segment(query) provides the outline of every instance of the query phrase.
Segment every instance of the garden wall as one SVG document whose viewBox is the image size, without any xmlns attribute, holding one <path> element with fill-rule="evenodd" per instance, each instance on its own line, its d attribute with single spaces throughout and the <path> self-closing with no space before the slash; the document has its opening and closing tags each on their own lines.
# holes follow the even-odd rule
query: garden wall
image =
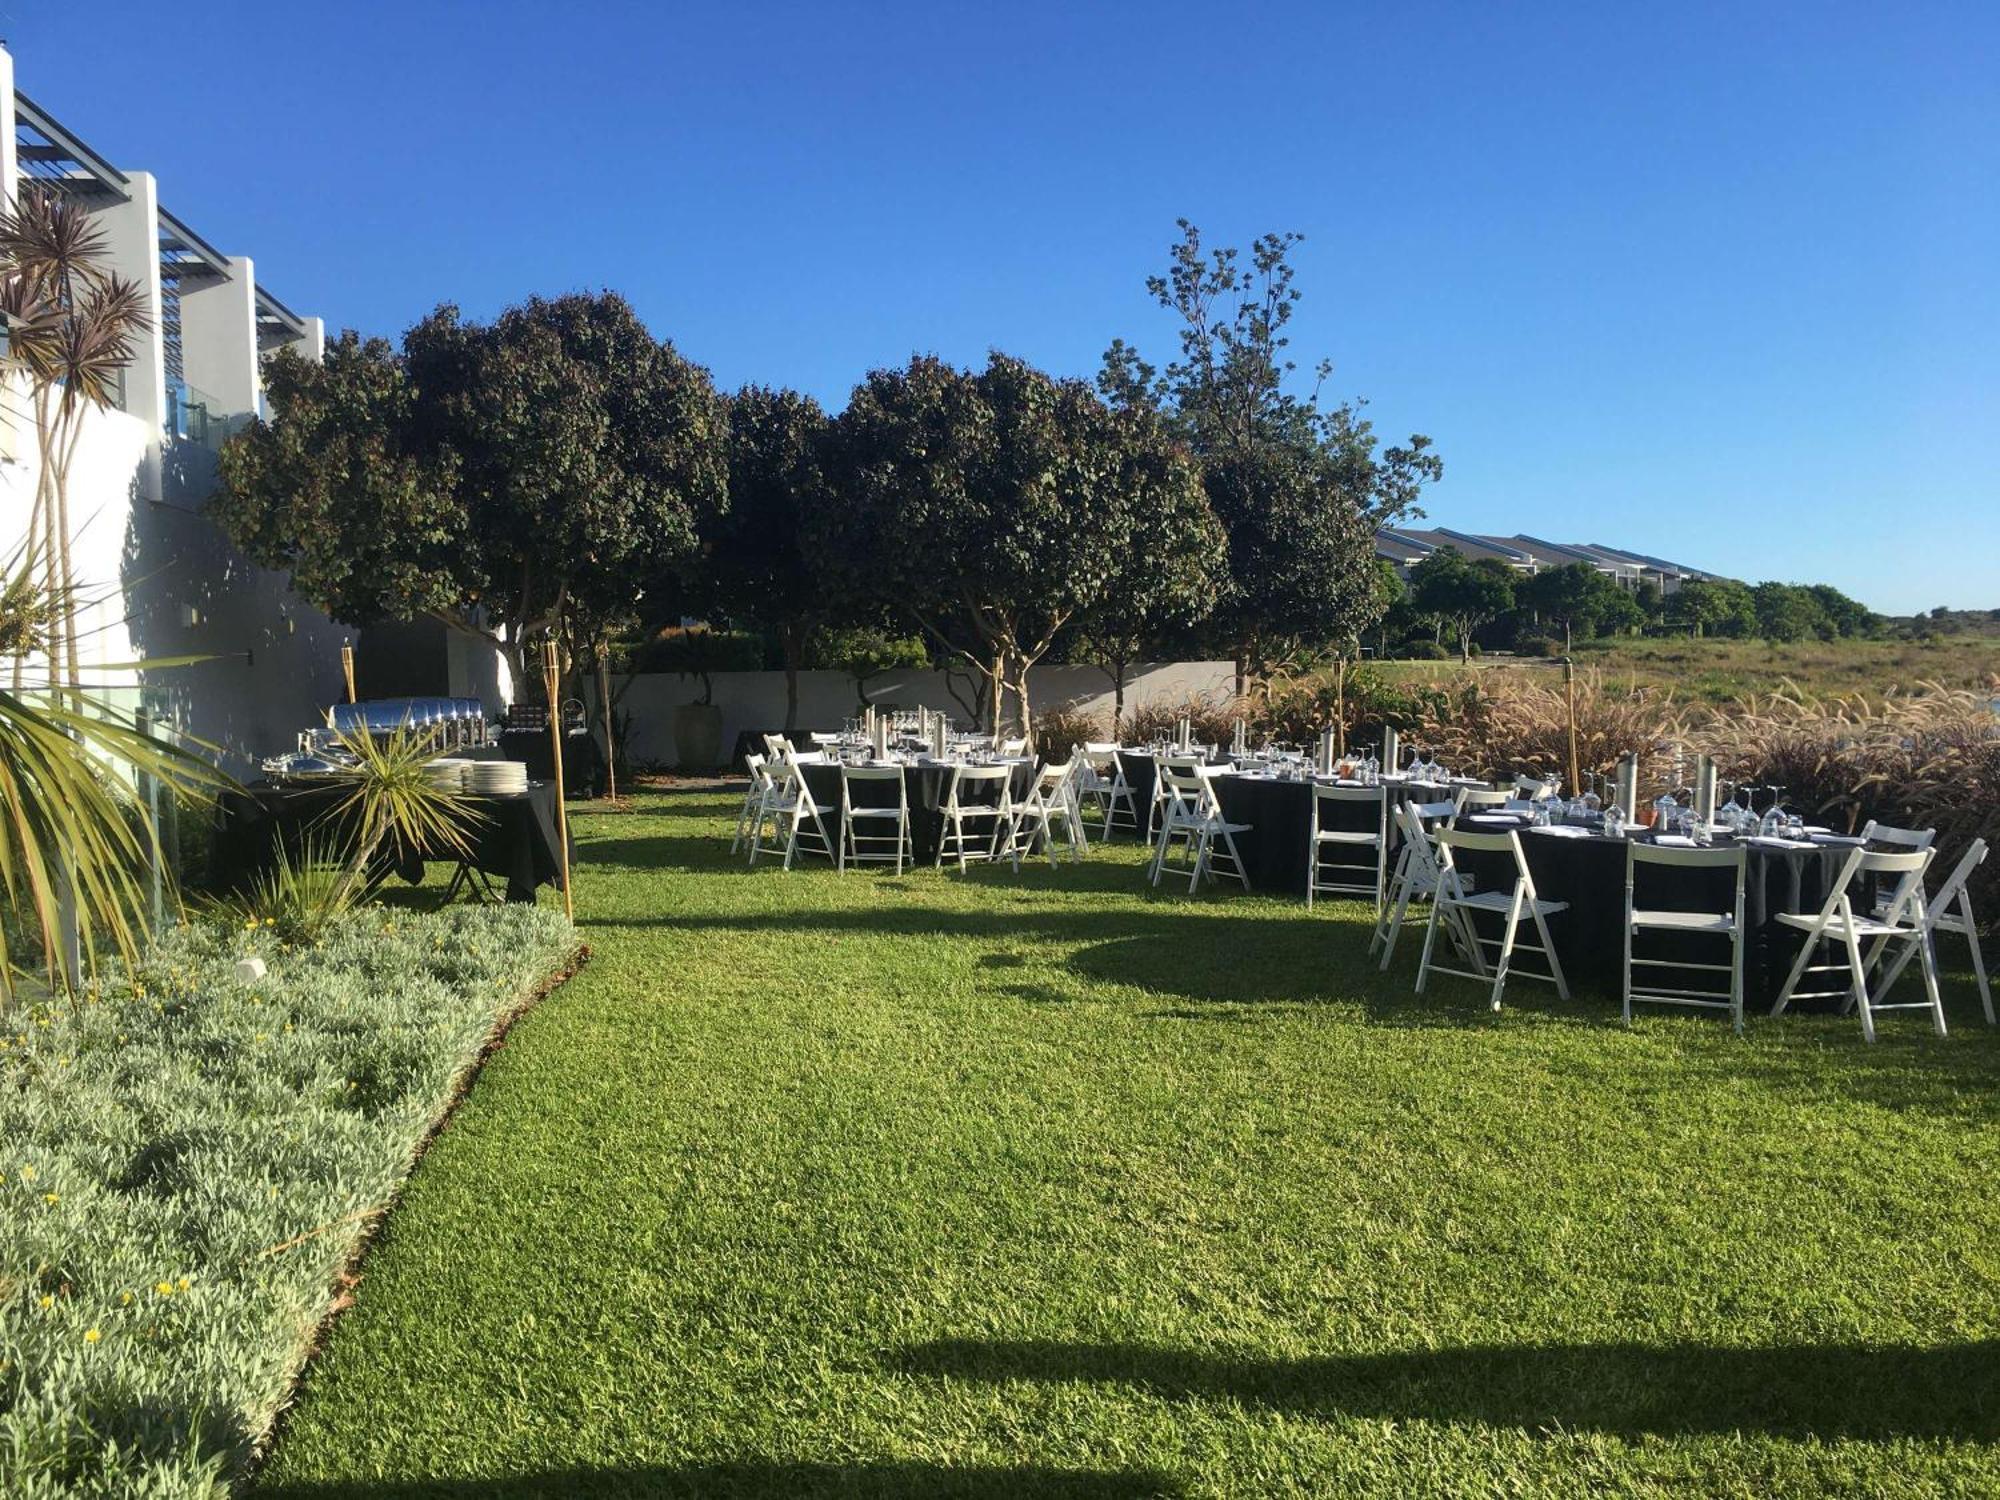
<svg viewBox="0 0 2000 1500">
<path fill-rule="evenodd" d="M 617 706 L 621 718 L 629 717 L 627 754 L 635 763 L 674 766 L 681 762 L 673 732 L 674 707 L 699 697 L 698 680 L 673 674 L 641 674 L 626 680 Z M 714 673 L 714 701 L 723 711 L 722 749 L 727 756 L 740 731 L 778 729 L 785 721 L 785 677 L 781 671 Z M 1234 669 L 1229 662 L 1139 664 L 1128 672 L 1125 697 L 1126 710 L 1153 699 L 1182 700 L 1195 694 L 1231 695 Z M 1030 690 L 1037 713 L 1061 705 L 1100 715 L 1108 726 L 1112 703 L 1111 681 L 1101 669 L 1087 666 L 1050 666 L 1036 669 L 1030 676 Z M 967 722 L 971 718 L 962 703 L 953 697 L 944 673 L 929 670 L 887 674 L 869 681 L 869 699 L 879 707 L 928 708 Z M 798 728 L 832 730 L 858 710 L 853 679 L 838 671 L 809 671 L 799 674 Z M 953 682 L 961 696 L 970 697 L 974 687 L 961 675 Z"/>
</svg>

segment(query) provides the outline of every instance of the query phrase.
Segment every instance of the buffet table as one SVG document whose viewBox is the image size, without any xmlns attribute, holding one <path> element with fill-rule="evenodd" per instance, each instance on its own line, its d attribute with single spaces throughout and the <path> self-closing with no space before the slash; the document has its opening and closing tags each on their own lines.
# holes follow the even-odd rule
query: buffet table
<svg viewBox="0 0 2000 1500">
<path fill-rule="evenodd" d="M 210 883 L 216 890 L 239 891 L 258 875 L 272 868 L 279 847 L 295 860 L 307 844 L 338 850 L 351 845 L 354 831 L 337 811 L 352 794 L 351 787 L 335 785 L 278 785 L 258 783 L 240 792 L 226 793 L 219 801 L 217 828 L 210 859 Z M 531 783 L 528 793 L 510 796 L 467 795 L 480 816 L 467 831 L 472 853 L 462 863 L 482 874 L 504 879 L 509 901 L 532 902 L 540 885 L 561 886 L 561 864 L 555 791 L 552 783 Z M 415 884 L 423 881 L 425 861 L 461 863 L 459 856 L 447 850 L 427 850 L 385 870 Z"/>
</svg>

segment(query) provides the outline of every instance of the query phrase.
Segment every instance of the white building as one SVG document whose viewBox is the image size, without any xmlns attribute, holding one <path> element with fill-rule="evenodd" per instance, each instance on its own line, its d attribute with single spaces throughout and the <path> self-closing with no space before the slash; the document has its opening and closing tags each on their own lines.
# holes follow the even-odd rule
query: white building
<svg viewBox="0 0 2000 1500">
<path fill-rule="evenodd" d="M 114 166 L 14 87 L 13 59 L 0 49 L 0 190 L 12 205 L 22 181 L 33 179 L 80 198 L 105 236 L 112 269 L 142 288 L 151 323 L 124 375 L 116 410 L 89 413 L 71 477 L 70 498 L 83 676 L 95 695 L 151 715 L 219 748 L 228 767 L 241 774 L 260 756 L 291 747 L 296 733 L 343 693 L 338 647 L 347 633 L 290 591 L 287 579 L 248 565 L 202 510 L 214 487 L 219 442 L 261 410 L 260 356 L 287 345 L 318 358 L 325 340 L 320 319 L 298 316 L 257 280 L 251 258 L 224 253 L 162 205 L 162 188 L 147 172 Z M 10 555 L 28 526 L 40 460 L 31 415 L 18 387 L 0 401 L 0 557 Z M 140 672 L 116 664 L 199 654 L 213 657 L 197 666 Z"/>
</svg>

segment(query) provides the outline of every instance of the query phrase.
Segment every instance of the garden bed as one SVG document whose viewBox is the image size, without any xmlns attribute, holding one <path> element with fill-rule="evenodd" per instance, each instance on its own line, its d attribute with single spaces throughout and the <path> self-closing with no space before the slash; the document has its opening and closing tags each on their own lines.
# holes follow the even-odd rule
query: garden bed
<svg viewBox="0 0 2000 1500">
<path fill-rule="evenodd" d="M 238 1472 L 270 1425 L 333 1302 L 337 1280 L 497 1029 L 562 975 L 578 953 L 574 930 L 550 908 L 457 907 L 429 915 L 369 908 L 335 921 L 316 942 L 283 943 L 272 929 L 183 928 L 131 979 L 121 976 L 78 1004 L 0 1011 L 0 1493 L 209 1495 Z M 269 966 L 260 980 L 238 979 L 236 961 L 254 953 Z"/>
</svg>

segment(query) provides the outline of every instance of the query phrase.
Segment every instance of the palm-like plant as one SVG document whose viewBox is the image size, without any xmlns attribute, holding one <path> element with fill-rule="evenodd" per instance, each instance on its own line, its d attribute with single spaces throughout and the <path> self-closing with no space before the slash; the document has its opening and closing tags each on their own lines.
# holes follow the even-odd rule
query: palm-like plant
<svg viewBox="0 0 2000 1500">
<path fill-rule="evenodd" d="M 0 894 L 40 939 L 41 957 L 53 986 L 74 978 L 68 946 L 72 932 L 85 970 L 93 973 L 106 946 L 129 962 L 136 958 L 152 896 L 151 873 L 165 865 L 156 830 L 123 772 L 153 777 L 177 793 L 203 795 L 227 781 L 210 763 L 105 715 L 0 690 Z M 12 997 L 14 972 L 24 956 L 9 950 L 5 924 L 0 924 L 0 994 Z"/>
<path fill-rule="evenodd" d="M 426 736 L 402 727 L 379 740 L 363 731 L 341 736 L 341 743 L 357 762 L 343 774 L 349 788 L 347 796 L 326 814 L 326 821 L 338 827 L 343 843 L 351 841 L 347 880 L 349 893 L 357 898 L 378 876 L 383 863 L 424 856 L 470 857 L 472 846 L 469 832 L 485 815 L 475 802 L 428 779 L 424 769 L 436 752 Z"/>
<path fill-rule="evenodd" d="M 11 212 L 0 212 L 0 312 L 8 320 L 8 370 L 25 377 L 35 418 L 40 464 L 27 537 L 29 569 L 39 560 L 55 618 L 47 643 L 53 683 L 75 690 L 79 676 L 68 482 L 88 411 L 111 405 L 120 373 L 131 362 L 137 338 L 150 327 L 142 290 L 105 266 L 106 239 L 77 198 L 25 183 Z M 21 687 L 23 657 L 15 656 L 15 688 Z"/>
</svg>

